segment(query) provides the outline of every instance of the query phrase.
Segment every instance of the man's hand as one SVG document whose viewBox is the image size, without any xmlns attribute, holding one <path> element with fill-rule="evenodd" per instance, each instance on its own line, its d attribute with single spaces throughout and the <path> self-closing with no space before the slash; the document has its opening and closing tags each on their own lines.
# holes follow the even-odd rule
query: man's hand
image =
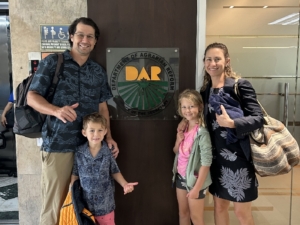
<svg viewBox="0 0 300 225">
<path fill-rule="evenodd" d="M 76 120 L 77 116 L 76 112 L 77 111 L 73 110 L 79 106 L 79 103 L 76 103 L 70 106 L 65 106 L 57 109 L 54 114 L 56 117 L 65 123 L 68 121 L 68 122 L 72 122 Z"/>
<path fill-rule="evenodd" d="M 7 121 L 5 115 L 2 114 L 1 117 L 1 123 L 4 128 L 6 128 Z"/>
<path fill-rule="evenodd" d="M 111 137 L 107 137 L 106 140 L 107 143 L 110 150 L 111 148 L 114 159 L 115 157 L 116 159 L 119 153 L 118 145 L 117 144 Z"/>
</svg>

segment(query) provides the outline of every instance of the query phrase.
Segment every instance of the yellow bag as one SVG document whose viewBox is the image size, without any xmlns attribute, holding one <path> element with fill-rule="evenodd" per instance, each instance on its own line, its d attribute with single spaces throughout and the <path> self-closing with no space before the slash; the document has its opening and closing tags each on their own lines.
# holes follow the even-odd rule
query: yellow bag
<svg viewBox="0 0 300 225">
<path fill-rule="evenodd" d="M 77 182 L 76 184 L 74 183 L 71 191 L 69 191 L 63 205 L 60 211 L 59 225 L 96 225 L 94 217 L 90 211 L 85 208 L 82 209 L 81 212 L 76 212 L 76 200 L 73 200 L 75 197 L 72 198 L 72 191 L 74 192 L 74 184 L 77 185 Z"/>
</svg>

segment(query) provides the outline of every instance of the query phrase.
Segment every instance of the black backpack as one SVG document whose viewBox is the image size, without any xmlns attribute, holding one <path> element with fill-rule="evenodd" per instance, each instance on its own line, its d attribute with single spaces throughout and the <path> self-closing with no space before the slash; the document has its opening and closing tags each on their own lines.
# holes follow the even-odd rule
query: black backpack
<svg viewBox="0 0 300 225">
<path fill-rule="evenodd" d="M 27 96 L 28 90 L 32 81 L 34 74 L 29 76 L 22 81 L 17 87 L 15 97 L 16 98 L 14 112 L 14 122 L 13 133 L 24 136 L 30 138 L 37 138 L 41 137 L 41 132 L 46 116 L 46 115 L 41 114 L 28 105 L 27 104 Z M 57 56 L 58 58 L 55 73 L 53 77 L 52 84 L 49 89 L 46 97 L 44 98 L 51 103 L 54 95 L 55 91 L 59 78 L 59 74 L 62 74 L 63 70 L 63 61 L 64 61 L 62 53 L 58 53 Z"/>
</svg>

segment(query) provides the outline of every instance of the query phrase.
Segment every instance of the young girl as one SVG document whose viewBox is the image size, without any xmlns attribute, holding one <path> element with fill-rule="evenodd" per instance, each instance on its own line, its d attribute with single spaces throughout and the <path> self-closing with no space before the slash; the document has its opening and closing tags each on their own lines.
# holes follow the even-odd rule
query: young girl
<svg viewBox="0 0 300 225">
<path fill-rule="evenodd" d="M 138 184 L 137 182 L 133 183 L 128 183 L 121 174 L 117 164 L 107 144 L 104 140 L 104 137 L 107 132 L 107 122 L 105 118 L 98 113 L 93 113 L 83 117 L 83 126 L 82 133 L 88 140 L 88 142 L 78 147 L 78 148 L 75 154 L 74 161 L 73 171 L 71 179 L 71 184 L 73 184 L 75 180 L 80 179 L 81 186 L 83 191 L 83 198 L 87 204 L 88 208 L 95 217 L 98 225 L 115 225 L 114 218 L 114 211 L 115 207 L 114 196 L 114 185 L 112 179 L 116 180 L 124 189 L 124 194 L 130 193 L 134 190 L 134 186 Z"/>
<path fill-rule="evenodd" d="M 176 190 L 179 209 L 179 225 L 191 225 L 191 219 L 194 225 L 204 225 L 203 212 L 204 214 L 204 200 L 207 189 L 211 182 L 210 172 L 209 172 L 212 159 L 212 148 L 209 134 L 204 125 L 203 114 L 203 101 L 198 91 L 188 89 L 179 94 L 178 107 L 179 115 L 184 118 L 187 122 L 184 130 L 178 130 L 175 145 L 173 149 L 176 155 L 173 168 L 173 181 L 176 185 Z"/>
</svg>

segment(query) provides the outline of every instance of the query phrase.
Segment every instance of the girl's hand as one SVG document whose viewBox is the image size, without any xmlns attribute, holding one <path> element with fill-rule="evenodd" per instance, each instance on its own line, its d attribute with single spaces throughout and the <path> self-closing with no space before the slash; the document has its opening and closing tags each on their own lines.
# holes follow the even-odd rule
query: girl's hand
<svg viewBox="0 0 300 225">
<path fill-rule="evenodd" d="M 176 137 L 176 141 L 177 143 L 178 141 L 179 145 L 184 138 L 184 134 L 183 131 L 178 131 Z"/>
<path fill-rule="evenodd" d="M 185 130 L 188 123 L 189 122 L 185 119 L 182 119 L 180 123 L 178 124 L 177 128 L 177 132 L 183 131 L 182 132 Z"/>
<path fill-rule="evenodd" d="M 189 192 L 187 193 L 186 197 L 192 199 L 198 199 L 199 195 L 199 191 L 194 189 L 194 188 Z"/>
<path fill-rule="evenodd" d="M 218 126 L 230 128 L 235 128 L 234 121 L 230 118 L 225 109 L 223 105 L 220 106 L 222 113 L 221 115 L 216 114 L 216 117 L 217 123 L 220 125 Z"/>
<path fill-rule="evenodd" d="M 184 138 L 184 136 L 183 131 L 178 131 L 176 136 L 176 140 L 175 145 L 173 148 L 173 152 L 176 154 L 178 153 L 180 144 Z"/>
<path fill-rule="evenodd" d="M 124 190 L 124 195 L 133 191 L 134 190 L 134 186 L 138 185 L 138 182 L 133 182 L 135 183 L 129 183 L 125 184 L 123 188 Z"/>
</svg>

